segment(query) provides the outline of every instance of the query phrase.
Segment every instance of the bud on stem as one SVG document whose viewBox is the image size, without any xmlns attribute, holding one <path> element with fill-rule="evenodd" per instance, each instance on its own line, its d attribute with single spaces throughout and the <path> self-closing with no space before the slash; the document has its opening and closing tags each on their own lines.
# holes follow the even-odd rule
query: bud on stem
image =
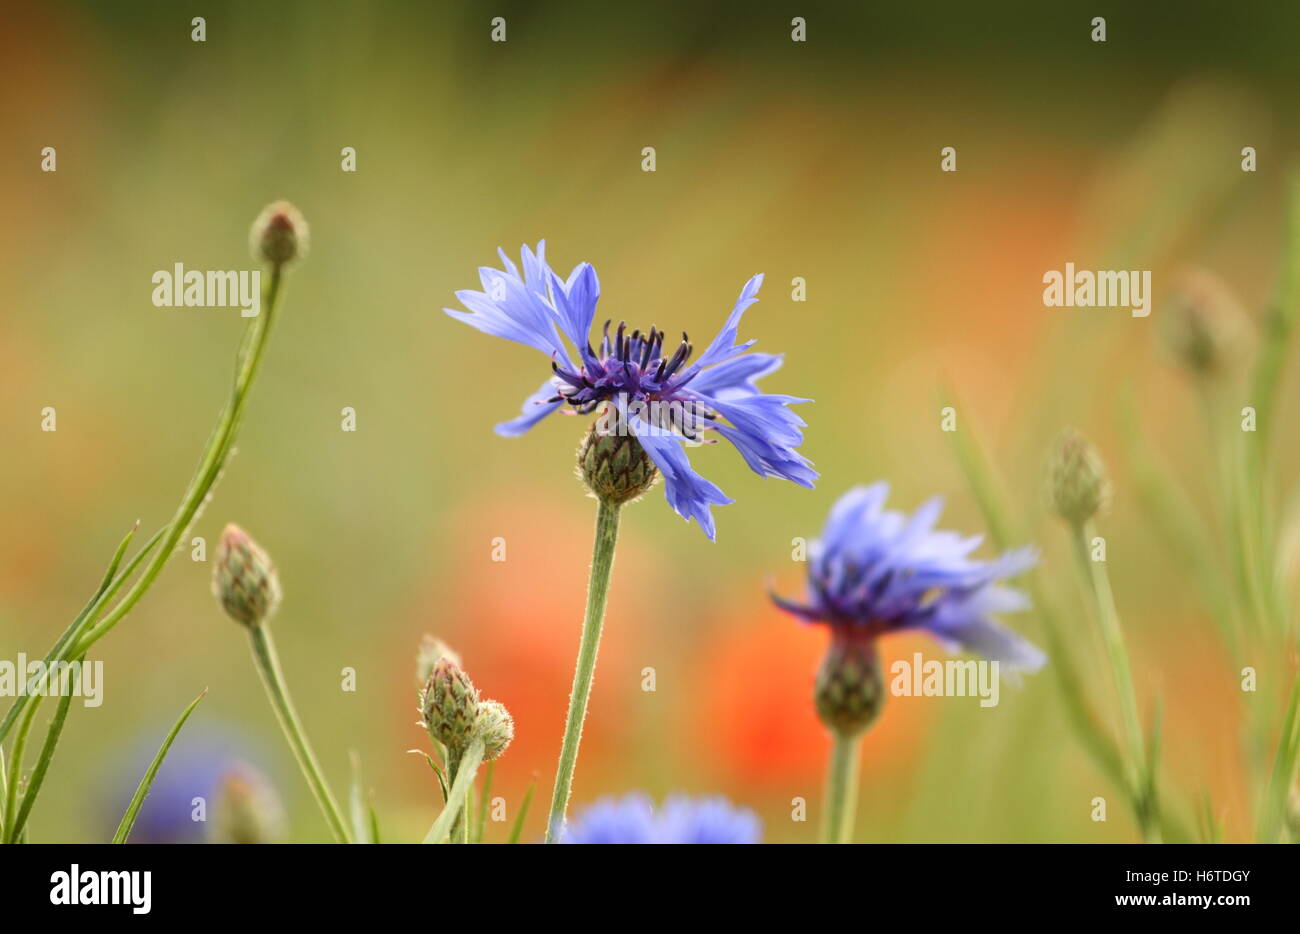
<svg viewBox="0 0 1300 934">
<path fill-rule="evenodd" d="M 593 425 L 583 442 L 579 452 L 578 463 L 579 472 L 588 489 L 601 501 L 617 506 L 633 501 L 649 490 L 657 478 L 658 470 L 639 442 L 630 432 L 621 418 L 616 416 L 612 419 L 602 418 Z M 612 428 L 606 425 L 607 420 L 614 423 Z"/>
<path fill-rule="evenodd" d="M 431 737 L 447 749 L 449 763 L 456 762 L 474 739 L 481 739 L 485 746 L 485 762 L 498 758 L 513 739 L 514 731 L 513 719 L 503 705 L 497 701 L 482 699 L 472 682 L 451 654 L 443 654 L 435 661 L 421 698 L 421 713 Z"/>
<path fill-rule="evenodd" d="M 234 620 L 250 628 L 259 627 L 276 611 L 281 599 L 281 588 L 275 567 L 267 554 L 246 532 L 236 525 L 228 524 L 222 534 L 214 561 L 213 591 L 226 613 Z"/>
<path fill-rule="evenodd" d="M 851 738 L 866 730 L 874 721 L 884 707 L 885 687 L 874 638 L 849 626 L 832 626 L 832 639 L 816 676 L 814 698 L 818 716 L 827 727 L 840 737 Z"/>
<path fill-rule="evenodd" d="M 1067 429 L 1057 440 L 1049 460 L 1047 474 L 1048 491 L 1054 511 L 1073 525 L 1082 525 L 1103 509 L 1109 500 L 1110 489 L 1105 467 L 1097 450 L 1082 433 L 1074 429 Z"/>
<path fill-rule="evenodd" d="M 229 770 L 221 777 L 218 787 L 215 818 L 212 827 L 212 842 L 232 844 L 273 844 L 283 842 L 285 835 L 285 815 L 278 796 L 264 776 L 247 766 L 239 765 Z"/>
<path fill-rule="evenodd" d="M 307 223 L 296 207 L 287 201 L 278 201 L 267 206 L 256 219 L 250 231 L 250 249 L 255 258 L 278 267 L 306 255 L 309 239 L 309 231 Z"/>
</svg>

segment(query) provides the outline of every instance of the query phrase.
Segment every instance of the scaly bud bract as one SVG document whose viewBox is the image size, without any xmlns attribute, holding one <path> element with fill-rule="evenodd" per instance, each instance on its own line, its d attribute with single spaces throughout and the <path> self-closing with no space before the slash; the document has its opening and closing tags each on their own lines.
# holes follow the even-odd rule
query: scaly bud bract
<svg viewBox="0 0 1300 934">
<path fill-rule="evenodd" d="M 464 751 L 472 737 L 478 720 L 479 704 L 478 692 L 469 678 L 456 662 L 444 654 L 435 662 L 424 692 L 421 712 L 430 736 L 451 750 Z"/>
<path fill-rule="evenodd" d="M 417 669 L 416 674 L 417 684 L 422 692 L 433 672 L 434 667 L 439 658 L 446 656 L 459 666 L 461 662 L 460 656 L 445 643 L 441 640 L 426 633 L 421 640 L 417 656 Z"/>
<path fill-rule="evenodd" d="M 600 500 L 616 505 L 621 505 L 636 499 L 650 489 L 658 475 L 657 469 L 636 438 L 624 429 L 607 430 L 598 422 L 592 426 L 579 451 L 578 464 L 580 476 L 590 491 Z"/>
<path fill-rule="evenodd" d="M 212 589 L 228 616 L 245 626 L 254 627 L 260 626 L 274 613 L 281 600 L 281 587 L 275 567 L 266 552 L 237 525 L 228 524 L 222 534 L 215 558 Z"/>
<path fill-rule="evenodd" d="M 815 706 L 819 717 L 828 728 L 846 738 L 855 736 L 867 729 L 881 712 L 885 701 L 885 687 L 874 637 L 847 627 L 832 627 L 830 644 L 817 673 L 814 691 Z"/>
<path fill-rule="evenodd" d="M 1049 497 L 1054 510 L 1063 518 L 1076 525 L 1086 522 L 1103 509 L 1109 500 L 1110 489 L 1105 467 L 1097 450 L 1082 433 L 1074 429 L 1068 429 L 1057 438 L 1048 463 L 1047 480 Z"/>
</svg>

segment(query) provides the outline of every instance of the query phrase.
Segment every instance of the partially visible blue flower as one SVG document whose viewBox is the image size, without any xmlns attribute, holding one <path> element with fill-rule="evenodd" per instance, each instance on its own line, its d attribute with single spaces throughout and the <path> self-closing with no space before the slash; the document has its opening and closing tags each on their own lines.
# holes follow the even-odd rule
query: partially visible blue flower
<svg viewBox="0 0 1300 934">
<path fill-rule="evenodd" d="M 1020 574 L 1037 563 L 1037 551 L 1031 547 L 1007 552 L 990 562 L 970 558 L 983 536 L 964 537 L 954 532 L 932 530 L 943 507 L 942 497 L 929 500 L 910 516 L 883 509 L 889 489 L 885 482 L 850 490 L 833 507 L 820 540 L 809 543 L 807 597 L 803 604 L 772 595 L 776 604 L 806 621 L 824 623 L 841 632 L 870 637 L 901 630 L 926 630 L 951 649 L 965 649 L 1016 670 L 1037 670 L 1046 660 L 1042 651 L 994 620 L 997 614 L 1028 609 L 1029 600 L 1022 592 L 1001 585 L 1001 580 Z"/>
<path fill-rule="evenodd" d="M 202 843 L 209 839 L 209 823 L 214 819 L 220 784 L 225 775 L 251 755 L 262 759 L 260 745 L 237 730 L 210 726 L 202 732 L 182 732 L 164 760 L 138 815 L 128 842 L 149 844 Z M 165 725 L 142 735 L 127 754 L 107 769 L 107 786 L 101 802 L 101 827 L 106 839 L 110 838 L 154 756 L 166 729 Z M 201 806 L 195 801 L 203 798 Z"/>
<path fill-rule="evenodd" d="M 608 404 L 665 476 L 665 497 L 682 518 L 697 520 L 711 540 L 716 536 L 710 506 L 733 503 L 717 486 L 693 471 L 682 445 L 710 440 L 704 433 L 712 430 L 735 446 L 753 472 L 811 487 L 818 474 L 798 451 L 805 423 L 788 406 L 809 400 L 760 392 L 755 381 L 781 367 L 780 355 L 747 352 L 754 341 L 738 343 L 738 327 L 744 311 L 756 301 L 763 275 L 755 275 L 744 287 L 722 330 L 692 364 L 693 345 L 685 333 L 679 345 L 665 350 L 666 334 L 654 327 L 629 332 L 621 321 L 611 335 L 609 320 L 595 349 L 589 340 L 601 287 L 590 263 L 579 264 L 564 281 L 545 262 L 544 241 L 535 250 L 521 249 L 521 270 L 500 250 L 504 270 L 480 267 L 482 291 L 462 290 L 455 294 L 469 311 L 444 309 L 449 315 L 486 333 L 535 348 L 551 358 L 551 375 L 524 403 L 520 417 L 495 427 L 504 436 L 517 436 L 565 405 L 583 415 Z"/>
<path fill-rule="evenodd" d="M 762 830 L 760 821 L 752 811 L 734 806 L 722 797 L 691 798 L 672 795 L 657 812 L 650 797 L 639 793 L 630 793 L 621 798 L 605 797 L 586 809 L 567 825 L 560 838 L 560 843 L 575 844 L 752 844 L 761 842 Z"/>
</svg>

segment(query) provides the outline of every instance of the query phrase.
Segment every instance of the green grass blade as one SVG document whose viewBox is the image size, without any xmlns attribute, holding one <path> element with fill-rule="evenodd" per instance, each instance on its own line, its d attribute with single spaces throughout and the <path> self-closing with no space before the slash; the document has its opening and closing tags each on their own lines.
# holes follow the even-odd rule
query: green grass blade
<svg viewBox="0 0 1300 934">
<path fill-rule="evenodd" d="M 1028 585 L 1035 612 L 1042 624 L 1049 662 L 1068 714 L 1082 742 L 1103 773 L 1122 787 L 1127 787 L 1121 758 L 1116 744 L 1106 731 L 1087 697 L 1071 653 L 1062 634 L 1058 615 L 1038 580 L 1037 574 L 1028 577 Z M 1001 550 L 1021 543 L 992 472 L 973 431 L 969 427 L 949 434 L 957 460 L 989 529 L 991 542 Z M 951 390 L 944 390 L 944 402 L 960 410 L 960 404 Z"/>
<path fill-rule="evenodd" d="M 440 765 L 428 753 L 418 749 L 410 749 L 408 753 L 421 756 L 427 763 L 437 778 L 444 803 L 447 799 L 448 791 L 445 774 Z"/>
<path fill-rule="evenodd" d="M 487 764 L 478 810 L 474 838 L 474 843 L 482 843 L 485 835 L 486 823 L 495 766 L 495 759 Z"/>
<path fill-rule="evenodd" d="M 1300 676 L 1293 684 L 1275 758 L 1259 819 L 1258 835 L 1260 843 L 1275 843 L 1279 841 L 1285 817 L 1288 796 L 1296 770 L 1297 758 L 1300 753 Z"/>
<path fill-rule="evenodd" d="M 65 653 L 67 646 L 81 633 L 85 626 L 99 609 L 114 597 L 126 581 L 130 579 L 143 561 L 158 544 L 165 530 L 165 526 L 153 535 L 116 579 L 106 586 L 102 583 L 95 593 L 56 642 L 44 659 L 44 665 L 47 670 L 53 663 L 67 660 Z M 4 740 L 32 697 L 29 693 L 16 698 L 0 723 L 0 743 Z M 125 549 L 120 545 L 112 563 L 114 568 L 120 560 L 120 553 Z M 134 528 L 123 542 L 128 542 L 134 533 Z"/>
<path fill-rule="evenodd" d="M 523 826 L 536 788 L 535 778 L 530 784 L 521 803 L 518 815 L 515 820 L 507 844 L 517 844 L 521 835 Z"/>
<path fill-rule="evenodd" d="M 70 690 L 61 697 L 52 720 L 36 764 L 28 782 L 10 836 L 15 837 L 25 833 L 27 820 L 38 796 L 51 762 L 60 735 L 69 710 L 74 691 Z M 84 659 L 80 658 L 76 660 L 79 665 Z"/>
<path fill-rule="evenodd" d="M 377 842 L 372 832 L 373 808 L 368 806 L 367 797 L 363 785 L 360 757 L 354 750 L 350 755 L 352 770 L 352 778 L 349 796 L 349 815 L 353 830 L 354 842 L 358 844 L 371 844 Z"/>
<path fill-rule="evenodd" d="M 1253 448 L 1258 454 L 1266 449 L 1275 426 L 1271 417 L 1272 405 L 1281 378 L 1290 341 L 1300 307 L 1300 173 L 1290 178 L 1287 185 L 1286 220 L 1281 272 L 1277 296 L 1263 323 L 1260 348 L 1251 376 L 1251 400 L 1255 407 L 1258 419 Z"/>
<path fill-rule="evenodd" d="M 6 784 L 4 811 L 8 817 L 2 840 L 7 843 L 14 843 L 14 820 L 17 814 L 18 806 L 17 795 L 22 776 L 22 764 L 24 760 L 27 741 L 41 697 L 37 696 L 34 702 L 30 704 L 21 722 L 12 747 L 9 765 L 9 772 Z"/>
<path fill-rule="evenodd" d="M 5 801 L 7 798 L 7 784 L 5 756 L 3 746 L 0 746 L 0 835 L 2 835 L 6 825 Z"/>
<path fill-rule="evenodd" d="M 1214 552 L 1213 540 L 1203 520 L 1186 495 L 1155 459 L 1146 445 L 1131 390 L 1125 392 L 1121 405 L 1121 432 L 1140 501 L 1154 521 L 1154 525 L 1171 552 L 1179 553 L 1194 571 L 1193 576 L 1223 637 L 1235 655 L 1239 637 L 1234 628 L 1231 595 Z"/>
<path fill-rule="evenodd" d="M 169 732 L 137 788 L 111 842 L 115 844 L 123 844 L 127 841 L 136 819 L 158 771 L 175 739 L 190 715 L 207 693 L 206 689 L 187 706 Z"/>
</svg>

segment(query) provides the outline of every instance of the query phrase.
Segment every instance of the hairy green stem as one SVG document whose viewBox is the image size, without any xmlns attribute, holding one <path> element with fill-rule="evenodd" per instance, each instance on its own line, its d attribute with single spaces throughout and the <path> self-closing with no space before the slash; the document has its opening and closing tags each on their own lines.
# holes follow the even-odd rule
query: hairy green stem
<svg viewBox="0 0 1300 934">
<path fill-rule="evenodd" d="M 468 842 L 467 817 L 471 802 L 473 786 L 471 782 L 470 789 L 454 818 L 450 830 L 450 842 L 454 844 L 463 844 Z M 454 751 L 449 749 L 447 754 L 446 765 L 448 780 L 449 784 L 454 787 L 465 758 L 463 751 Z"/>
<path fill-rule="evenodd" d="M 559 762 L 557 769 L 545 839 L 547 843 L 556 842 L 562 830 L 571 794 L 573 777 L 594 674 L 617 541 L 620 506 L 601 499 L 599 503 L 584 623 L 576 666 Z"/>
<path fill-rule="evenodd" d="M 350 837 L 338 805 L 324 778 L 320 767 L 302 728 L 300 720 L 289 696 L 268 626 L 264 624 L 249 629 L 251 647 L 257 669 L 284 734 L 337 842 L 350 843 Z"/>
<path fill-rule="evenodd" d="M 1105 563 L 1093 560 L 1088 550 L 1093 530 L 1090 522 L 1072 524 L 1071 535 L 1080 572 L 1092 597 L 1120 708 L 1122 730 L 1128 750 L 1129 760 L 1128 781 L 1142 835 L 1147 842 L 1159 842 L 1159 827 L 1155 812 L 1154 780 L 1144 741 L 1127 650 Z"/>
<path fill-rule="evenodd" d="M 475 738 L 459 758 L 456 777 L 452 783 L 443 809 L 422 842 L 426 844 L 435 844 L 443 842 L 448 836 L 457 820 L 464 825 L 463 815 L 468 795 L 484 757 L 485 747 L 482 738 Z"/>
<path fill-rule="evenodd" d="M 852 842 L 858 793 L 858 764 L 861 741 L 861 734 L 849 736 L 833 731 L 833 741 L 828 769 L 824 819 L 821 843 L 844 844 Z"/>
</svg>

